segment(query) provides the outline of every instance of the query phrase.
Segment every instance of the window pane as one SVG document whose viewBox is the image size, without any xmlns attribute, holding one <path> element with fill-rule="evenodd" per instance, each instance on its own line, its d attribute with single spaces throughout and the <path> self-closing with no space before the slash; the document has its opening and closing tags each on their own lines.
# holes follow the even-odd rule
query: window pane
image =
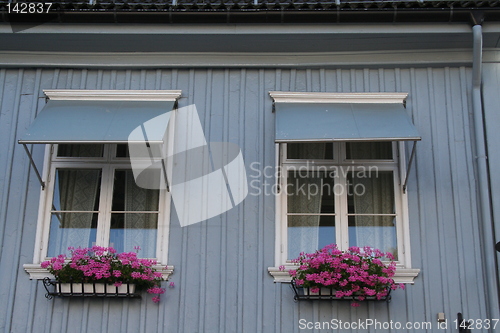
<svg viewBox="0 0 500 333">
<path fill-rule="evenodd" d="M 386 171 L 370 170 L 366 169 L 366 173 L 362 171 L 350 173 L 347 178 L 348 184 L 348 210 L 349 214 L 395 214 L 394 197 L 394 180 L 392 171 Z"/>
<path fill-rule="evenodd" d="M 136 246 L 140 247 L 139 256 L 143 258 L 156 258 L 156 245 L 158 218 L 158 214 L 154 213 L 113 213 L 111 219 L 110 241 L 110 245 L 120 252 L 130 252 L 135 251 Z"/>
<path fill-rule="evenodd" d="M 57 154 L 58 157 L 103 157 L 104 145 L 102 144 L 59 144 Z"/>
<path fill-rule="evenodd" d="M 349 216 L 349 246 L 359 246 L 357 247 L 369 246 L 373 248 L 379 249 L 384 252 L 391 252 L 397 260 L 396 220 L 394 216 Z"/>
<path fill-rule="evenodd" d="M 346 159 L 393 159 L 392 146 L 392 142 L 346 142 Z"/>
<path fill-rule="evenodd" d="M 294 215 L 292 216 L 288 216 L 288 259 L 293 259 L 298 257 L 301 252 L 311 253 L 331 243 L 336 243 L 335 224 L 335 216 L 322 216 L 318 215 L 314 216 L 300 216 Z"/>
<path fill-rule="evenodd" d="M 334 202 L 334 179 L 329 177 L 327 171 L 288 171 L 288 185 L 286 191 L 288 202 L 288 213 L 335 213 Z"/>
<path fill-rule="evenodd" d="M 333 143 L 287 143 L 287 158 L 290 159 L 333 159 Z"/>
<path fill-rule="evenodd" d="M 53 257 L 63 253 L 68 254 L 68 247 L 90 247 L 96 240 L 97 221 L 98 215 L 97 213 L 52 213 L 50 225 L 50 232 L 48 248 L 48 256 Z"/>
<path fill-rule="evenodd" d="M 140 143 L 120 144 L 117 145 L 116 156 L 118 158 L 128 158 L 132 155 L 134 159 L 144 159 L 148 160 L 152 158 L 159 158 L 166 155 L 163 152 L 165 144 L 154 143 L 138 142 Z"/>
<path fill-rule="evenodd" d="M 112 211 L 158 211 L 159 197 L 159 190 L 145 189 L 137 186 L 134 177 L 132 170 L 116 170 L 114 179 L 113 196 Z"/>
<path fill-rule="evenodd" d="M 52 211 L 98 211 L 100 191 L 101 169 L 56 169 Z"/>
<path fill-rule="evenodd" d="M 120 158 L 129 157 L 129 153 L 128 146 L 127 144 L 117 144 L 116 153 L 116 157 Z"/>
<path fill-rule="evenodd" d="M 118 251 L 135 251 L 135 247 L 140 247 L 139 257 L 155 258 L 156 254 L 156 243 L 158 219 L 158 214 L 154 213 L 117 213 L 125 211 L 129 212 L 138 211 L 158 211 L 159 207 L 159 190 L 153 190 L 141 188 L 136 185 L 132 170 L 116 170 L 114 180 L 111 224 L 110 237 L 110 243 Z"/>
</svg>

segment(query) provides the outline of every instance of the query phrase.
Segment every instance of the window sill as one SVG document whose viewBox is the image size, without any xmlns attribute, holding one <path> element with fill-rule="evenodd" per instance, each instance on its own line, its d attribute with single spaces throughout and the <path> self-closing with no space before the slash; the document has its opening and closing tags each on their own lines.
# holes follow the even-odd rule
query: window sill
<svg viewBox="0 0 500 333">
<path fill-rule="evenodd" d="M 38 280 L 43 279 L 47 277 L 51 279 L 55 277 L 46 269 L 42 268 L 40 264 L 24 264 L 23 266 L 25 270 L 29 275 L 30 279 Z M 174 266 L 167 266 L 157 265 L 153 267 L 159 272 L 161 272 L 164 279 L 167 280 L 174 270 Z"/>
<path fill-rule="evenodd" d="M 402 283 L 413 284 L 415 278 L 419 275 L 420 269 L 416 269 L 400 267 L 397 267 L 395 275 L 393 278 L 396 283 Z M 283 271 L 280 271 L 279 267 L 268 267 L 268 273 L 274 277 L 274 282 L 285 283 L 291 283 L 291 278 L 289 274 L 289 270 L 295 269 L 298 267 L 291 265 L 287 265 Z"/>
</svg>

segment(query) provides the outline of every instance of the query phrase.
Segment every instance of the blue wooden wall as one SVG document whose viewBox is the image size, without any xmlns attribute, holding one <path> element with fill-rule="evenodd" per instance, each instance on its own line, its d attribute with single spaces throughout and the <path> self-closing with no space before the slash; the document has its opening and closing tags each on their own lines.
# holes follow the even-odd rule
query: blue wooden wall
<svg viewBox="0 0 500 333">
<path fill-rule="evenodd" d="M 456 332 L 451 321 L 462 311 L 467 318 L 486 318 L 485 289 L 481 274 L 485 273 L 481 263 L 470 115 L 471 70 L 465 67 L 446 68 L 338 69 L 242 69 L 124 70 L 0 69 L 0 331 L 7 332 L 251 332 L 299 332 L 299 320 L 316 321 L 374 319 L 383 322 L 391 320 L 401 322 L 432 322 L 433 329 L 398 330 L 398 332 L 437 332 L 437 312 L 445 312 L 449 323 L 447 332 Z M 423 138 L 418 145 L 416 158 L 409 182 L 409 208 L 413 267 L 422 269 L 413 286 L 394 292 L 391 303 L 367 303 L 356 309 L 343 302 L 295 303 L 289 284 L 275 284 L 266 267 L 274 266 L 275 198 L 249 195 L 243 203 L 226 213 L 204 222 L 181 228 L 174 213 L 171 220 L 168 264 L 176 266 L 171 279 L 177 287 L 168 290 L 159 304 L 153 304 L 146 295 L 142 300 L 86 299 L 47 299 L 41 282 L 29 279 L 22 266 L 32 262 L 40 187 L 23 148 L 16 142 L 44 105 L 43 89 L 65 89 L 182 89 L 181 106 L 196 104 L 208 141 L 230 141 L 241 147 L 249 175 L 252 161 L 274 166 L 274 116 L 268 91 L 389 92 L 408 92 L 407 108 Z M 43 147 L 34 147 L 34 157 L 40 167 L 43 161 Z M 494 94 L 498 100 L 498 81 L 494 81 Z M 492 127 L 497 137 L 500 132 Z"/>
</svg>

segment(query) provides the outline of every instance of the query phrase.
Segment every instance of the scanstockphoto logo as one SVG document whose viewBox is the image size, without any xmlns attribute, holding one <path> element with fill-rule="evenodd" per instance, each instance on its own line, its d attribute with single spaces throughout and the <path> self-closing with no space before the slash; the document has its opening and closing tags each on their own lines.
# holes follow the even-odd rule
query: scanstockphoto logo
<svg viewBox="0 0 500 333">
<path fill-rule="evenodd" d="M 156 117 L 142 124 L 132 131 L 129 137 L 129 151 L 132 168 L 137 186 L 148 189 L 166 189 L 170 192 L 181 226 L 186 226 L 197 223 L 222 214 L 241 203 L 246 197 L 248 193 L 247 178 L 244 160 L 239 146 L 228 142 L 207 142 L 201 124 L 195 104 L 178 109 L 175 113 L 171 111 Z M 162 141 L 153 141 L 149 138 L 163 137 Z"/>
</svg>

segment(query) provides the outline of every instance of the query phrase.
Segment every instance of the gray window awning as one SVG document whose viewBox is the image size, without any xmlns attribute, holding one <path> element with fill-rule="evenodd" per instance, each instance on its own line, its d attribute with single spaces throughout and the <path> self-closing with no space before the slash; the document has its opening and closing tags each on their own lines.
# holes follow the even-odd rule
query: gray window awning
<svg viewBox="0 0 500 333">
<path fill-rule="evenodd" d="M 151 143 L 162 143 L 170 115 L 169 111 L 173 110 L 175 101 L 112 101 L 100 100 L 96 101 L 80 100 L 49 100 L 27 131 L 19 140 L 20 144 L 67 143 L 127 143 L 132 132 L 139 126 L 146 123 L 152 119 L 160 116 L 161 122 L 160 126 L 155 126 L 157 130 L 147 130 L 147 140 Z M 142 142 L 144 137 L 139 138 Z"/>
<path fill-rule="evenodd" d="M 62 144 L 66 143 L 83 144 L 96 144 L 142 142 L 146 142 L 146 145 L 164 142 L 171 112 L 175 106 L 176 100 L 180 95 L 180 91 L 132 91 L 128 92 L 116 91 L 106 91 L 56 90 L 43 92 L 55 99 L 50 99 L 18 142 L 23 145 L 43 190 L 46 186 L 26 144 Z M 146 96 L 149 100 L 140 99 L 136 96 Z M 86 97 L 92 100 L 82 99 Z"/>
<path fill-rule="evenodd" d="M 422 139 L 407 113 L 402 103 L 275 103 L 276 117 L 276 142 L 325 141 L 415 141 Z"/>
<path fill-rule="evenodd" d="M 276 123 L 275 142 L 306 142 L 337 141 L 414 141 L 402 189 L 406 191 L 410 170 L 416 150 L 416 142 L 422 139 L 407 113 L 403 104 L 406 94 L 397 93 L 393 94 L 372 94 L 368 93 L 362 94 L 333 94 L 317 93 L 269 92 L 275 101 Z M 343 100 L 343 102 L 314 102 L 321 99 Z M 357 100 L 355 103 L 345 102 L 348 99 Z M 385 99 L 384 102 L 372 102 L 377 99 Z M 367 102 L 360 102 L 363 98 Z"/>
</svg>

